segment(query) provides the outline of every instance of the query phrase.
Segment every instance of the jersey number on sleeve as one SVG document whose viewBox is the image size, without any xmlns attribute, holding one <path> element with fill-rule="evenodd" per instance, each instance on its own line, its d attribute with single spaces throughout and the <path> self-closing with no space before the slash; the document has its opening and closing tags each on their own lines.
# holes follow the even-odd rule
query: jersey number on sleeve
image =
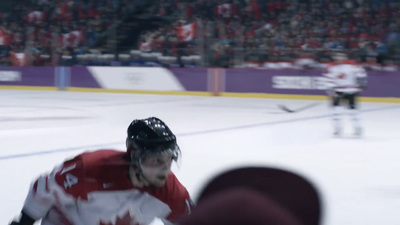
<svg viewBox="0 0 400 225">
<path fill-rule="evenodd" d="M 66 189 L 70 188 L 74 185 L 78 183 L 78 179 L 77 177 L 73 175 L 68 173 L 68 175 L 67 173 L 64 181 L 64 188 Z"/>
</svg>

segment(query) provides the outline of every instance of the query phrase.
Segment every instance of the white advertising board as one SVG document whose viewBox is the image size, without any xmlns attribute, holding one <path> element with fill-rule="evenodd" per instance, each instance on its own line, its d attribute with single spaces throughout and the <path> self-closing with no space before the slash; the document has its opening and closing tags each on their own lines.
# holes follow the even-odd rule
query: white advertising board
<svg viewBox="0 0 400 225">
<path fill-rule="evenodd" d="M 131 90 L 161 91 L 185 91 L 184 87 L 180 83 L 176 77 L 168 70 L 164 68 L 134 67 L 88 67 L 89 70 L 101 86 L 103 88 L 108 89 Z"/>
<path fill-rule="evenodd" d="M 326 79 L 323 77 L 298 76 L 297 76 L 273 76 L 272 78 L 273 88 L 280 89 L 297 89 L 316 90 L 325 90 L 326 88 Z"/>
<path fill-rule="evenodd" d="M 15 82 L 20 81 L 22 80 L 21 73 L 22 72 L 16 71 L 0 71 L 0 81 L 7 82 Z"/>
</svg>

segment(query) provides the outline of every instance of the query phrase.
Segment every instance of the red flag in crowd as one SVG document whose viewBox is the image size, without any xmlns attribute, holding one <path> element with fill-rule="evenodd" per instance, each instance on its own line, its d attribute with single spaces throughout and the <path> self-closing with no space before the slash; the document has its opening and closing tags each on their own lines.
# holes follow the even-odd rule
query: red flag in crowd
<svg viewBox="0 0 400 225">
<path fill-rule="evenodd" d="M 77 31 L 68 32 L 70 33 L 63 34 L 60 36 L 61 42 L 62 43 L 64 47 L 75 46 L 76 46 L 83 41 L 83 36 L 82 31 L 81 31 L 75 30 Z"/>
<path fill-rule="evenodd" d="M 26 66 L 27 64 L 27 54 L 25 53 L 19 53 L 11 52 L 11 57 L 12 65 L 15 66 Z"/>
<path fill-rule="evenodd" d="M 11 43 L 11 35 L 2 27 L 0 27 L 0 45 L 10 45 Z"/>
<path fill-rule="evenodd" d="M 193 40 L 196 36 L 196 24 L 197 23 L 193 22 L 192 23 L 180 26 L 177 27 L 177 35 L 181 41 L 188 41 Z"/>
<path fill-rule="evenodd" d="M 260 20 L 261 18 L 261 8 L 256 0 L 252 0 L 251 3 L 251 11 L 252 11 L 254 15 L 254 19 L 256 20 Z"/>
</svg>

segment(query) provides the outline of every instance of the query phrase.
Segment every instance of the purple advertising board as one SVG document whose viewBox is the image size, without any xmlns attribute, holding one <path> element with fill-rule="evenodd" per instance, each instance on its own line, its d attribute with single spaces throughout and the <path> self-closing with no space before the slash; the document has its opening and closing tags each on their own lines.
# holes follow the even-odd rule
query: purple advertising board
<svg viewBox="0 0 400 225">
<path fill-rule="evenodd" d="M 271 70 L 249 69 L 226 69 L 226 92 L 253 93 L 295 94 L 300 95 L 324 95 L 325 93 L 323 86 L 321 84 L 322 75 L 323 71 L 311 70 L 299 71 L 301 70 Z M 400 97 L 400 73 L 396 72 L 368 72 L 368 88 L 360 94 L 361 96 L 374 97 Z"/>
<path fill-rule="evenodd" d="M 324 88 L 320 86 L 323 71 L 311 70 L 276 70 L 254 69 L 225 69 L 225 87 L 224 92 L 243 93 L 260 93 L 283 94 L 308 95 L 326 95 Z M 56 71 L 55 67 L 0 67 L 0 85 L 5 86 L 32 86 L 57 87 Z M 368 74 L 368 86 L 366 90 L 361 93 L 361 96 L 372 97 L 400 97 L 400 72 L 369 71 Z M 175 75 L 177 79 L 187 91 L 209 91 L 209 72 L 214 69 L 202 68 L 171 68 L 170 71 Z M 73 87 L 94 88 L 102 88 L 94 76 L 87 67 L 70 67 L 70 79 L 69 86 Z"/>
<path fill-rule="evenodd" d="M 11 86 L 33 86 L 52 87 L 56 87 L 56 72 L 56 67 L 0 67 L 0 85 Z M 70 67 L 70 86 L 73 87 L 101 88 L 98 83 L 86 67 Z"/>
<path fill-rule="evenodd" d="M 187 91 L 208 91 L 208 69 L 206 68 L 193 68 L 189 69 L 181 68 L 172 68 L 170 69 L 169 69 L 176 77 L 182 85 Z"/>
<path fill-rule="evenodd" d="M 55 71 L 55 67 L 0 67 L 0 85 L 11 86 L 36 86 L 55 87 L 55 77 L 54 75 Z"/>
<path fill-rule="evenodd" d="M 373 71 L 375 72 L 368 72 L 368 86 L 366 90 L 362 93 L 362 96 L 377 97 L 400 97 L 400 73 L 398 72 L 377 72 Z"/>
<path fill-rule="evenodd" d="M 88 88 L 101 88 L 100 84 L 98 83 L 94 77 L 90 72 L 87 67 L 71 67 L 70 78 L 70 85 L 71 87 Z"/>
</svg>

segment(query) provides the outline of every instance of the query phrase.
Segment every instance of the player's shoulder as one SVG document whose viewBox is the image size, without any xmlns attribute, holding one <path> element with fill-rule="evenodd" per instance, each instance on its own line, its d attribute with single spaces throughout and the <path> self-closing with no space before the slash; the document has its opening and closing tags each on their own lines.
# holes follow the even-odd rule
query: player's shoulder
<svg viewBox="0 0 400 225">
<path fill-rule="evenodd" d="M 330 62 L 328 63 L 327 64 L 328 68 L 329 67 L 337 65 L 339 65 L 335 62 Z"/>
<path fill-rule="evenodd" d="M 124 159 L 126 153 L 125 152 L 109 149 L 103 149 L 94 151 L 85 152 L 78 155 L 72 159 L 64 162 L 64 167 L 69 165 L 76 164 L 77 169 L 84 170 L 87 175 L 94 171 L 98 170 L 106 165 L 113 164 L 121 164 Z"/>
<path fill-rule="evenodd" d="M 108 149 L 101 149 L 103 150 L 98 150 L 90 152 L 86 152 L 79 155 L 74 158 L 74 159 L 78 161 L 82 161 L 85 165 L 86 168 L 89 168 L 93 166 L 101 165 L 108 162 L 118 160 L 124 157 L 126 153 L 126 152 L 116 150 Z"/>
<path fill-rule="evenodd" d="M 360 72 L 365 72 L 365 70 L 362 65 L 357 62 L 354 60 L 346 60 L 346 61 L 343 65 L 343 69 L 346 70 Z"/>
<path fill-rule="evenodd" d="M 330 62 L 326 64 L 326 68 L 329 69 L 334 67 L 339 64 L 335 63 L 337 62 Z"/>
<path fill-rule="evenodd" d="M 172 171 L 168 176 L 167 180 L 166 185 L 170 187 L 180 187 L 178 188 L 184 187 L 180 182 L 176 176 Z"/>
<path fill-rule="evenodd" d="M 358 63 L 354 60 L 353 60 L 347 59 L 349 60 L 345 60 L 344 64 L 351 65 L 358 65 Z"/>
<path fill-rule="evenodd" d="M 88 192 L 101 188 L 101 183 L 109 177 L 117 170 L 121 170 L 121 166 L 124 166 L 124 160 L 125 153 L 120 151 L 112 150 L 98 150 L 91 152 L 87 152 L 80 154 L 73 158 L 64 162 L 55 174 L 55 180 L 59 186 L 63 187 L 65 192 L 70 194 L 75 197 L 85 198 Z"/>
<path fill-rule="evenodd" d="M 179 181 L 175 174 L 171 172 L 168 177 L 167 180 L 165 187 L 169 194 L 175 198 L 180 198 L 184 199 L 188 197 L 188 192 L 184 185 Z"/>
<path fill-rule="evenodd" d="M 165 184 L 163 187 L 159 188 L 155 191 L 149 191 L 149 192 L 162 201 L 167 202 L 172 199 L 182 199 L 187 197 L 188 193 L 186 189 L 181 183 L 172 171 L 168 176 Z"/>
<path fill-rule="evenodd" d="M 100 182 L 106 180 L 112 180 L 118 177 L 117 174 L 121 173 L 121 169 L 122 171 L 126 170 L 126 166 L 128 165 L 128 161 L 126 159 L 126 152 L 114 150 L 102 149 L 104 150 L 98 150 L 96 151 L 83 153 L 77 156 L 76 159 L 79 164 L 82 165 L 81 169 L 85 175 L 86 179 L 92 180 L 96 180 Z"/>
</svg>

